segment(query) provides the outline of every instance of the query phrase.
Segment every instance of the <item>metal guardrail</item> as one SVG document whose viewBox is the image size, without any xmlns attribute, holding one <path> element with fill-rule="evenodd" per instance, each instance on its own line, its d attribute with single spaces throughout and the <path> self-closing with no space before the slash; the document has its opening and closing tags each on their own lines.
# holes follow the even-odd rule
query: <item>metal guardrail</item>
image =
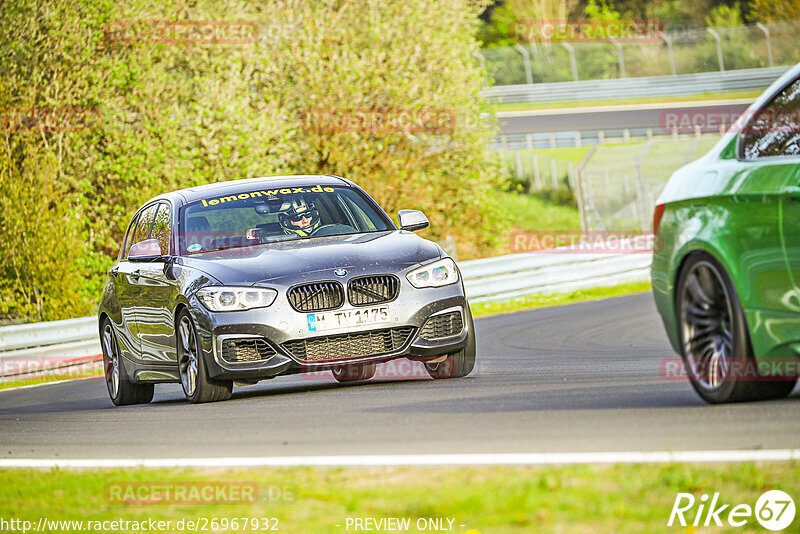
<svg viewBox="0 0 800 534">
<path fill-rule="evenodd" d="M 507 299 L 522 295 L 567 292 L 578 290 L 645 280 L 649 279 L 650 254 L 623 254 L 569 253 L 558 250 L 517 254 L 460 262 L 466 293 L 471 303 Z M 99 360 L 101 352 L 96 316 L 75 319 L 0 327 L 0 377 L 28 375 L 39 371 L 60 369 Z"/>
<path fill-rule="evenodd" d="M 41 370 L 53 370 L 82 364 L 98 359 L 101 352 L 96 316 L 58 321 L 17 325 L 0 327 L 0 377 L 29 375 Z"/>
<path fill-rule="evenodd" d="M 508 299 L 525 295 L 569 292 L 579 290 L 648 280 L 652 256 L 648 254 L 633 254 L 545 252 L 540 251 L 469 261 L 460 264 L 468 299 L 472 303 Z"/>
<path fill-rule="evenodd" d="M 789 66 L 752 69 L 649 77 L 578 81 L 497 86 L 485 88 L 482 93 L 490 100 L 506 103 L 531 102 L 558 102 L 626 99 L 640 97 L 676 96 L 735 91 L 764 89 L 790 68 Z"/>
</svg>

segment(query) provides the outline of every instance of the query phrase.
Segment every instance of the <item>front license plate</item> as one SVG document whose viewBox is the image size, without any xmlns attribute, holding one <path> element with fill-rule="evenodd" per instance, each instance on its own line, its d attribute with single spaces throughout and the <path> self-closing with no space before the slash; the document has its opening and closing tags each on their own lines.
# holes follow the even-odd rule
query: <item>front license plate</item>
<svg viewBox="0 0 800 534">
<path fill-rule="evenodd" d="M 343 310 L 321 313 L 313 313 L 307 315 L 308 325 L 309 332 L 318 332 L 328 330 L 366 326 L 390 322 L 389 306 L 382 306 L 380 307 L 368 308 L 349 310 Z"/>
</svg>

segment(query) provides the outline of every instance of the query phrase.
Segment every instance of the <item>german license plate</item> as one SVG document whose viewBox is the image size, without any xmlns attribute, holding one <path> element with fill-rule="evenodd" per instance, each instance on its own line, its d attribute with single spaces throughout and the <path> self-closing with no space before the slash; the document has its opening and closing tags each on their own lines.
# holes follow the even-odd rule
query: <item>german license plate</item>
<svg viewBox="0 0 800 534">
<path fill-rule="evenodd" d="M 373 325 L 390 322 L 389 306 L 380 306 L 382 307 L 365 308 L 318 313 L 307 314 L 308 326 L 309 332 L 318 332 L 328 330 L 342 329 Z"/>
</svg>

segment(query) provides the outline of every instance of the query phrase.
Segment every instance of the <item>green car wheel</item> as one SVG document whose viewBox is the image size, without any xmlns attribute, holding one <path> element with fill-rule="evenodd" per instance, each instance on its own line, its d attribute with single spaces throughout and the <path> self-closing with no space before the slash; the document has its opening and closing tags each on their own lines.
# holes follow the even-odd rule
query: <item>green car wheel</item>
<svg viewBox="0 0 800 534">
<path fill-rule="evenodd" d="M 709 403 L 717 403 L 768 399 L 784 397 L 791 392 L 795 384 L 793 380 L 774 381 L 761 379 L 748 337 L 745 317 L 734 288 L 726 272 L 712 256 L 698 252 L 688 259 L 682 270 L 678 285 L 678 324 L 683 357 L 687 375 L 698 394 Z"/>
</svg>

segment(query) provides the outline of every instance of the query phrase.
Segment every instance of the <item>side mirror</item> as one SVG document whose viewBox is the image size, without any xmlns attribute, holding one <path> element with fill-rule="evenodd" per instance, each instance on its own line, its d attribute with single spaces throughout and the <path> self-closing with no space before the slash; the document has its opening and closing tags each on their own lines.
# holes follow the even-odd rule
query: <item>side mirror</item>
<svg viewBox="0 0 800 534">
<path fill-rule="evenodd" d="M 128 255 L 128 259 L 131 261 L 139 261 L 150 260 L 162 257 L 161 248 L 158 239 L 149 239 L 133 244 L 130 249 Z"/>
<path fill-rule="evenodd" d="M 428 219 L 422 211 L 416 210 L 403 209 L 398 211 L 398 219 L 402 230 L 415 231 L 427 228 L 430 224 Z"/>
</svg>

